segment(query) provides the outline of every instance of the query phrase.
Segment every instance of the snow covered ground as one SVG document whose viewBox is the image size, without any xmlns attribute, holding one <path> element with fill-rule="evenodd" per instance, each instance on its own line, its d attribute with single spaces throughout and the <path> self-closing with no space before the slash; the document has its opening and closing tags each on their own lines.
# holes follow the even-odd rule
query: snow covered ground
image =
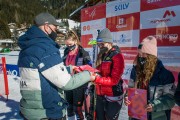
<svg viewBox="0 0 180 120">
<path fill-rule="evenodd" d="M 0 120 L 18 120 L 22 119 L 19 114 L 19 102 L 21 97 L 20 94 L 19 83 L 19 79 L 13 76 L 9 75 L 8 74 L 9 89 L 9 93 L 8 100 L 7 100 L 6 96 L 0 96 Z"/>
<path fill-rule="evenodd" d="M 20 95 L 19 82 L 20 78 L 16 76 L 10 75 L 8 75 L 9 92 L 8 101 L 6 96 L 0 96 L 0 120 L 22 120 L 22 119 L 19 114 L 19 102 L 21 97 Z M 18 56 L 19 52 L 17 51 L 8 53 L 2 54 L 0 54 L 0 57 L 6 57 L 6 62 L 7 64 L 11 64 L 15 65 L 17 64 Z"/>
</svg>

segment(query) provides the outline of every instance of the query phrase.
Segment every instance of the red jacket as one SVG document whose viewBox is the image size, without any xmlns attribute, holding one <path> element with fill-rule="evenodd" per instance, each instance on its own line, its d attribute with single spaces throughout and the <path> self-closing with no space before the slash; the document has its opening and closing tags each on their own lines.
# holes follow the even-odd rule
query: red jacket
<svg viewBox="0 0 180 120">
<path fill-rule="evenodd" d="M 103 57 L 104 59 L 101 64 L 97 69 L 100 71 L 100 76 L 97 77 L 95 81 L 96 85 L 96 91 L 97 95 L 101 95 L 114 96 L 119 96 L 115 94 L 116 92 L 115 86 L 121 81 L 121 77 L 123 73 L 124 69 L 124 58 L 122 54 L 114 48 L 112 48 L 110 55 L 109 53 Z M 122 91 L 119 92 L 123 92 L 123 89 Z"/>
</svg>

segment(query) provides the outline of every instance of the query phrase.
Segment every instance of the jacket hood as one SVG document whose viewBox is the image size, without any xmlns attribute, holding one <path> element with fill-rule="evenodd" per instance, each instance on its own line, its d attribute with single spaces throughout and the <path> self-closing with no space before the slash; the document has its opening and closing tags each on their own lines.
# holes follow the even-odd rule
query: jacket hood
<svg viewBox="0 0 180 120">
<path fill-rule="evenodd" d="M 18 41 L 18 44 L 21 49 L 24 49 L 33 45 L 33 44 L 40 43 L 50 43 L 56 45 L 58 44 L 56 43 L 50 38 L 49 38 L 47 34 L 46 34 L 40 29 L 36 26 L 33 26 L 27 30 L 25 34 L 20 37 Z"/>
<path fill-rule="evenodd" d="M 116 45 L 114 45 L 111 50 L 114 51 L 120 52 L 120 48 Z"/>
</svg>

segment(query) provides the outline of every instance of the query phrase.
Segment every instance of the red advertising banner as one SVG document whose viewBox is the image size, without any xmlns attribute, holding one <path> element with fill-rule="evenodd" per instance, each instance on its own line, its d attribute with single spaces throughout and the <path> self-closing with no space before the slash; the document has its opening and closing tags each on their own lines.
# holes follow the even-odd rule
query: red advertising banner
<svg viewBox="0 0 180 120">
<path fill-rule="evenodd" d="M 101 30 L 105 28 L 109 28 L 112 34 L 113 44 L 114 44 L 120 47 L 122 53 L 123 53 L 126 65 L 125 67 L 126 69 L 123 74 L 123 78 L 127 83 L 124 83 L 124 90 L 127 86 L 127 85 L 134 60 L 137 55 L 137 48 L 140 42 L 146 37 L 150 35 L 157 37 L 158 51 L 158 58 L 162 61 L 164 65 L 169 67 L 173 71 L 180 71 L 180 27 L 180 0 L 115 0 L 117 1 L 112 1 L 101 4 L 87 8 L 81 10 L 81 42 L 83 47 L 89 52 L 92 58 L 94 52 L 91 45 L 88 45 L 88 42 L 93 39 L 96 39 L 97 35 L 97 30 Z M 174 120 L 180 119 L 180 110 L 175 106 L 172 110 L 172 114 L 171 119 Z M 124 114 L 120 113 L 120 118 L 126 120 L 127 116 L 127 108 L 124 107 Z M 137 102 L 136 106 L 130 106 L 133 107 L 137 107 L 139 111 L 139 105 L 142 109 L 142 100 L 141 102 Z M 130 115 L 138 116 L 138 114 L 133 113 L 129 112 Z"/>
<path fill-rule="evenodd" d="M 142 40 L 146 37 L 150 35 L 152 35 L 157 38 L 157 42 L 158 46 L 180 46 L 180 27 L 178 26 L 174 26 L 176 27 L 170 27 L 158 28 L 146 29 L 140 30 L 140 41 Z"/>
<path fill-rule="evenodd" d="M 121 48 L 121 50 L 122 54 L 123 53 L 125 61 L 127 62 L 128 60 L 132 65 L 133 63 L 133 62 L 138 53 L 137 52 L 137 47 L 133 47 L 129 48 L 131 47 L 126 48 L 128 47 L 125 47 Z"/>
<path fill-rule="evenodd" d="M 92 34 L 88 34 L 86 35 L 82 35 L 81 38 L 81 43 L 82 47 L 87 48 L 91 48 L 92 46 L 93 45 L 88 45 L 88 43 L 91 39 L 92 40 L 93 37 Z"/>
<path fill-rule="evenodd" d="M 180 1 L 178 0 L 141 0 L 141 11 L 151 10 L 161 8 L 172 6 L 180 5 Z"/>
<path fill-rule="evenodd" d="M 81 22 L 83 22 L 93 20 L 104 18 L 106 17 L 106 4 L 104 4 L 106 3 L 95 6 L 84 9 L 81 10 Z"/>
<path fill-rule="evenodd" d="M 146 112 L 145 107 L 147 104 L 147 91 L 145 90 L 133 88 L 128 88 L 128 98 L 131 103 L 130 104 L 129 106 L 128 104 L 128 115 L 132 118 L 134 118 L 142 120 L 147 120 L 147 110 Z"/>
<path fill-rule="evenodd" d="M 135 13 L 123 15 L 118 16 L 110 17 L 106 19 L 106 25 L 108 29 L 109 27 L 110 31 L 114 32 L 121 31 L 132 30 L 139 29 L 140 23 L 140 13 L 138 12 L 136 13 Z"/>
</svg>

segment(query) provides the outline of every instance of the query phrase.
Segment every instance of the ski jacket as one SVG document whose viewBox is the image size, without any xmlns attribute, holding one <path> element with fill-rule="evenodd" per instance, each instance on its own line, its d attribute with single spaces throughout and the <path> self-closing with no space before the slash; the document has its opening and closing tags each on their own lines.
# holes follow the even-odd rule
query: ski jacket
<svg viewBox="0 0 180 120">
<path fill-rule="evenodd" d="M 170 71 L 165 68 L 160 60 L 158 60 L 157 63 L 157 65 L 154 73 L 152 77 L 149 82 L 147 91 L 148 95 L 148 97 L 147 95 L 148 100 L 147 102 L 151 103 L 153 106 L 153 112 L 149 113 L 148 114 L 148 119 L 155 120 L 170 120 L 171 108 L 175 105 L 175 101 L 173 97 L 175 89 L 174 86 L 175 86 L 174 83 L 175 80 L 173 75 Z M 132 68 L 129 84 L 129 87 L 135 87 L 136 73 L 136 66 L 133 66 L 133 70 Z"/>
<path fill-rule="evenodd" d="M 92 66 L 91 60 L 88 52 L 86 51 L 79 45 L 78 48 L 78 53 L 76 57 L 75 64 L 77 66 L 86 65 L 87 64 L 91 66 Z M 66 61 L 65 63 L 67 56 L 69 53 L 70 52 L 68 48 L 67 47 L 64 51 L 63 61 L 65 65 Z"/>
<path fill-rule="evenodd" d="M 78 87 L 84 84 L 90 80 L 90 73 L 87 71 L 80 73 L 77 75 L 71 76 L 70 74 L 72 70 L 71 67 L 65 67 L 62 60 L 61 55 L 60 57 L 59 47 L 56 42 L 49 37 L 40 29 L 36 26 L 32 26 L 26 33 L 19 38 L 18 45 L 20 46 L 21 50 L 19 55 L 18 64 L 20 71 L 21 80 L 20 81 L 20 90 L 22 97 L 20 101 L 20 110 L 24 117 L 29 120 L 39 120 L 43 118 L 56 119 L 61 118 L 65 116 L 65 110 L 69 104 L 63 99 L 63 95 L 61 93 L 62 90 L 70 90 Z"/>
<path fill-rule="evenodd" d="M 100 76 L 97 77 L 95 81 L 96 85 L 96 91 L 97 95 L 115 96 L 119 96 L 123 94 L 122 84 L 123 82 L 121 78 L 122 75 L 124 70 L 124 58 L 122 54 L 120 52 L 119 47 L 115 46 L 113 46 L 113 47 L 108 53 L 103 55 L 102 59 L 102 63 L 96 68 L 100 71 Z"/>
<path fill-rule="evenodd" d="M 174 97 L 177 105 L 180 106 L 180 73 L 179 71 L 178 78 L 178 82 L 177 86 Z"/>
</svg>

